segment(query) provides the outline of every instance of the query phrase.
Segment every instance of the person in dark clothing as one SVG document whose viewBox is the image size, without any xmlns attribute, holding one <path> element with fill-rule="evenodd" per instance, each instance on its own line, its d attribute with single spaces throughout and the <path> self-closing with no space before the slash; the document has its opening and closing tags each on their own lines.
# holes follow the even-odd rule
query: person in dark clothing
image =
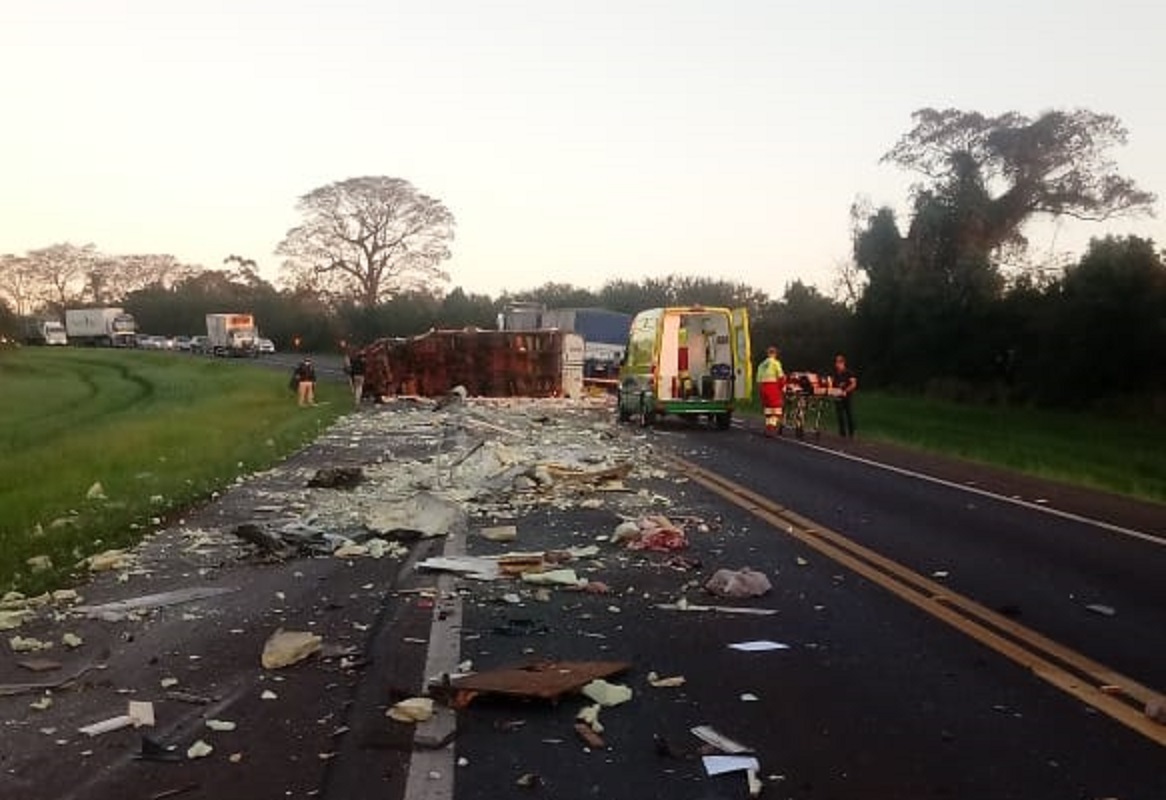
<svg viewBox="0 0 1166 800">
<path fill-rule="evenodd" d="M 354 404 L 358 409 L 362 399 L 365 373 L 365 362 L 363 353 L 360 351 L 356 351 L 346 357 L 346 371 L 349 377 L 350 384 L 354 397 Z"/>
<path fill-rule="evenodd" d="M 835 396 L 835 404 L 838 422 L 839 435 L 846 438 L 854 438 L 855 428 L 851 396 L 857 388 L 858 381 L 856 377 L 849 369 L 844 355 L 837 354 L 834 361 L 834 368 L 831 378 L 831 383 Z"/>
<path fill-rule="evenodd" d="M 298 402 L 300 406 L 316 405 L 314 391 L 316 380 L 316 374 L 311 358 L 304 358 L 296 367 L 292 377 L 297 389 Z"/>
</svg>

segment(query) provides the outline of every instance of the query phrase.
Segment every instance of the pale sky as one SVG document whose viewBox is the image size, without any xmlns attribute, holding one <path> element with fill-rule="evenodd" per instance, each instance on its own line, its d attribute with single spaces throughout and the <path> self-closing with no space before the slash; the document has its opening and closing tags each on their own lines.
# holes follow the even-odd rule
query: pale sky
<svg viewBox="0 0 1166 800">
<path fill-rule="evenodd" d="M 328 182 L 365 175 L 397 176 L 445 202 L 459 222 L 448 269 L 454 286 L 494 294 L 554 280 L 597 289 L 606 279 L 678 273 L 744 281 L 778 297 L 795 278 L 828 290 L 850 247 L 848 209 L 858 194 L 903 210 L 912 177 L 878 160 L 911 125 L 910 112 L 927 105 L 995 113 L 1083 107 L 1117 115 L 1130 130 L 1130 145 L 1114 153 L 1122 170 L 1146 188 L 1166 197 L 1166 4 L 1133 0 L 984 0 L 956 5 L 932 0 L 803 2 L 712 0 L 558 2 L 554 0 L 413 0 L 0 0 L 0 254 L 69 241 L 116 253 L 170 253 L 185 261 L 218 268 L 228 253 L 251 257 L 274 280 L 279 262 L 271 252 L 296 220 L 295 198 Z M 1033 229 L 1034 250 L 1080 250 L 1091 235 L 1136 233 L 1166 245 L 1166 211 L 1160 201 L 1157 218 Z"/>
</svg>

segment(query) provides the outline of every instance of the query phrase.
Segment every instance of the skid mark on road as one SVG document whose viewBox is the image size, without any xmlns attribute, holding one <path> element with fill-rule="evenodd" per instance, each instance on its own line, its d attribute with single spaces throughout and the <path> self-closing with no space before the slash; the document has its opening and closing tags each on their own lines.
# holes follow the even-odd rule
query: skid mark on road
<svg viewBox="0 0 1166 800">
<path fill-rule="evenodd" d="M 835 532 L 808 519 L 727 478 L 677 456 L 665 459 L 695 482 L 792 537 L 1025 668 L 1044 681 L 1087 704 L 1156 743 L 1166 747 L 1166 726 L 1151 720 L 1142 712 L 1148 702 L 1162 695 L 1147 686 L 1046 637 Z"/>
</svg>

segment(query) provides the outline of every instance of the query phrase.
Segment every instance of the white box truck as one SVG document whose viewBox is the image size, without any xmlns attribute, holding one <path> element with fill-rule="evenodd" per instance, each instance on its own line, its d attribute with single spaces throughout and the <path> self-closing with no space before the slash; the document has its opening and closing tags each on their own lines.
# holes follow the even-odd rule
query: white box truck
<svg viewBox="0 0 1166 800">
<path fill-rule="evenodd" d="M 210 352 L 217 356 L 248 356 L 253 357 L 258 355 L 257 342 L 257 331 L 253 315 L 240 313 L 213 313 L 206 315 L 207 345 Z"/>
<path fill-rule="evenodd" d="M 65 328 L 69 341 L 78 345 L 97 346 L 130 347 L 135 343 L 136 323 L 134 317 L 118 307 L 70 309 L 65 310 Z"/>
<path fill-rule="evenodd" d="M 53 319 L 30 318 L 24 320 L 24 342 L 29 345 L 60 346 L 68 344 L 66 329 L 59 320 Z"/>
</svg>

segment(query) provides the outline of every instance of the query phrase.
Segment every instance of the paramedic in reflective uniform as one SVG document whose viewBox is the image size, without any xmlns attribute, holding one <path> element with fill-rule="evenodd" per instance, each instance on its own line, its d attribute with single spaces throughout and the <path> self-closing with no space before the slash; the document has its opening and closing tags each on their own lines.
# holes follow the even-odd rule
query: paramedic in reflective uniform
<svg viewBox="0 0 1166 800">
<path fill-rule="evenodd" d="M 767 349 L 767 357 L 757 366 L 756 377 L 765 423 L 765 435 L 771 436 L 780 430 L 783 400 L 784 374 L 777 347 L 771 346 Z"/>
</svg>

